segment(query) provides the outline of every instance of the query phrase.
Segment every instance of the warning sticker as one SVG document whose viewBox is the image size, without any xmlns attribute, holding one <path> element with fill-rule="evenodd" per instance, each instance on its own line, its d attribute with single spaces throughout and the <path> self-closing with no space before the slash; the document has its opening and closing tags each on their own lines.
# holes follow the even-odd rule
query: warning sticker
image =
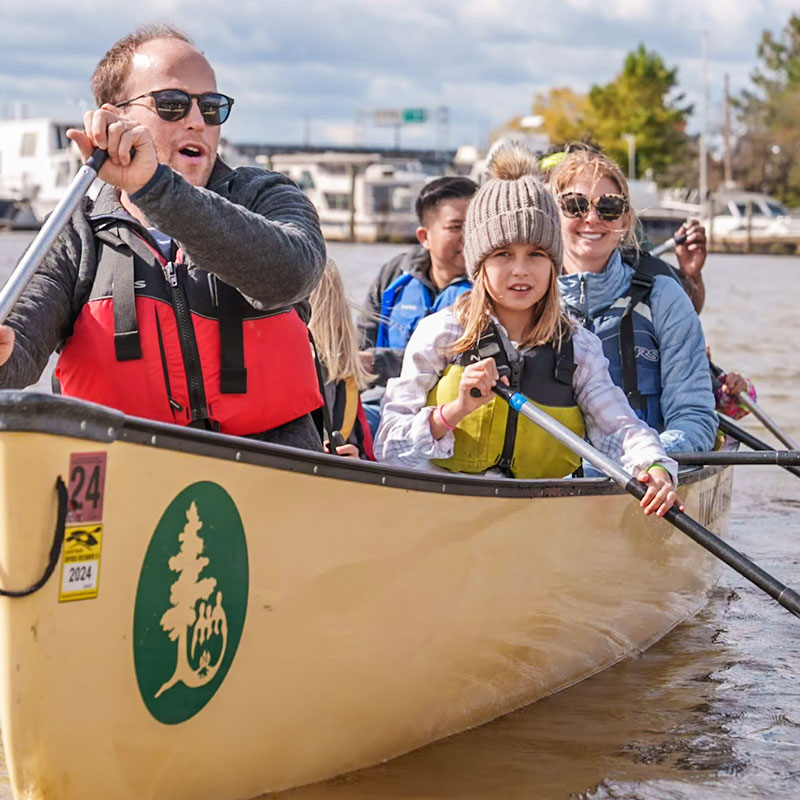
<svg viewBox="0 0 800 800">
<path fill-rule="evenodd" d="M 101 522 L 103 516 L 104 489 L 107 457 L 106 452 L 95 452 L 91 453 L 73 453 L 70 456 L 67 523 Z"/>
<path fill-rule="evenodd" d="M 65 530 L 59 602 L 96 598 L 98 593 L 100 563 L 103 528 L 102 524 L 68 525 Z"/>
</svg>

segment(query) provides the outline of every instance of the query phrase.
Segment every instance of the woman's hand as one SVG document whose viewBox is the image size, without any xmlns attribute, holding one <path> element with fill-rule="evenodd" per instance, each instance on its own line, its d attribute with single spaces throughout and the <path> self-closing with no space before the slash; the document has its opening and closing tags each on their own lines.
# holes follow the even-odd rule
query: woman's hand
<svg viewBox="0 0 800 800">
<path fill-rule="evenodd" d="M 684 511 L 684 506 L 676 494 L 671 476 L 667 470 L 659 466 L 652 466 L 648 470 L 640 472 L 637 477 L 639 481 L 647 485 L 647 490 L 639 505 L 644 509 L 644 514 L 649 515 L 655 512 L 657 516 L 664 516 L 673 505 L 677 504 L 679 510 Z"/>
</svg>

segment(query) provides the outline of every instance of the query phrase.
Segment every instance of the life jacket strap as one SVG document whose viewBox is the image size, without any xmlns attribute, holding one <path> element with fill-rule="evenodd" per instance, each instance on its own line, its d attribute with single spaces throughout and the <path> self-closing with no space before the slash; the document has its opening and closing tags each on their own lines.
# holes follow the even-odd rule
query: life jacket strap
<svg viewBox="0 0 800 800">
<path fill-rule="evenodd" d="M 644 400 L 638 388 L 633 312 L 639 303 L 649 304 L 649 297 L 654 281 L 654 276 L 638 269 L 634 272 L 628 292 L 628 301 L 620 321 L 619 343 L 623 382 L 623 390 L 632 408 L 639 411 L 644 409 Z"/>
<path fill-rule="evenodd" d="M 121 247 L 129 247 L 129 243 L 125 242 L 123 238 L 105 230 L 100 230 L 95 233 L 96 239 L 114 248 L 118 252 L 120 262 L 114 270 L 112 280 L 112 293 L 114 324 L 114 341 L 116 360 L 121 361 L 128 361 L 142 358 L 142 352 L 136 312 L 134 280 L 134 258 L 132 252 L 126 254 L 119 252 Z"/>
<path fill-rule="evenodd" d="M 317 347 L 313 336 L 310 329 L 308 329 L 308 334 L 314 356 L 314 360 L 317 377 L 319 385 L 319 389 L 323 402 L 321 408 L 311 414 L 314 419 L 323 443 L 327 432 L 331 455 L 336 455 L 334 440 L 334 433 L 341 435 L 339 431 L 334 428 L 330 405 L 328 399 L 325 389 L 326 383 L 326 378 L 324 374 L 324 367 L 319 356 Z M 321 426 L 320 424 L 319 415 L 321 415 Z"/>
<path fill-rule="evenodd" d="M 554 374 L 555 379 L 560 382 L 567 385 L 572 385 L 575 371 L 577 367 L 574 357 L 574 350 L 572 338 L 563 339 L 556 355 L 556 362 Z"/>
<path fill-rule="evenodd" d="M 236 289 L 217 278 L 216 285 L 219 303 L 220 365 L 220 393 L 225 394 L 243 394 L 247 392 L 247 370 L 245 366 L 243 328 L 243 317 L 239 310 L 244 299 Z"/>
</svg>

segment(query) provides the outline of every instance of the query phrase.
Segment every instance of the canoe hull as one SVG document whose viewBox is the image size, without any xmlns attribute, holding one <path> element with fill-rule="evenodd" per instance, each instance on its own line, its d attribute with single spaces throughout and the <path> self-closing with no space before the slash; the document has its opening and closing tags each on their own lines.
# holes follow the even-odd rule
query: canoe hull
<svg viewBox="0 0 800 800">
<path fill-rule="evenodd" d="M 34 431 L 0 432 L 0 584 L 16 588 L 36 580 L 48 555 L 56 513 L 55 476 L 67 474 L 76 454 L 106 453 L 97 597 L 64 601 L 65 556 L 46 585 L 30 597 L 0 600 L 0 710 L 9 772 L 17 796 L 29 798 L 245 798 L 314 781 L 375 763 L 489 720 L 580 680 L 651 644 L 701 606 L 717 571 L 712 558 L 665 522 L 643 517 L 633 499 L 604 487 L 571 496 L 578 482 L 529 483 L 531 496 L 470 496 L 469 482 L 410 488 L 394 473 L 361 465 L 341 466 L 321 457 L 313 468 L 280 447 L 275 467 L 245 453 L 202 454 L 192 442 L 181 450 L 144 437 L 142 425 L 135 436 L 116 433 L 105 441 Z M 725 530 L 733 472 L 717 469 L 698 472 L 682 490 L 688 512 L 718 532 Z M 188 563 L 196 565 L 194 587 L 215 586 L 184 627 L 161 614 L 179 603 Z M 211 485 L 231 500 L 242 523 L 240 540 L 230 533 L 236 523 L 215 523 L 205 493 Z M 240 577 L 223 581 L 223 552 L 212 545 L 222 528 L 232 551 L 244 540 L 246 553 L 229 558 Z M 202 629 L 195 650 L 170 637 Z M 219 664 L 227 671 L 198 687 Z M 200 690 L 207 695 L 199 708 L 189 707 Z"/>
</svg>

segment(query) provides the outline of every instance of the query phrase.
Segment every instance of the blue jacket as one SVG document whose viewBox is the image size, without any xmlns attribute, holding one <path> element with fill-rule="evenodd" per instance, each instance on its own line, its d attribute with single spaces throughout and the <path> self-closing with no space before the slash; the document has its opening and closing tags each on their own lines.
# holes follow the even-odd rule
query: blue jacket
<svg viewBox="0 0 800 800">
<path fill-rule="evenodd" d="M 658 430 L 664 448 L 668 451 L 711 450 L 714 444 L 717 421 L 703 334 L 699 319 L 679 282 L 665 275 L 656 275 L 650 295 L 651 326 L 646 313 L 634 314 L 635 339 L 638 346 L 637 369 L 642 395 L 660 393 L 660 421 L 652 400 L 638 415 Z M 590 330 L 597 321 L 612 378 L 617 385 L 622 385 L 618 330 L 620 314 L 611 309 L 617 300 L 627 296 L 634 269 L 623 262 L 620 252 L 616 249 L 602 273 L 580 273 L 560 276 L 559 283 L 565 302 L 591 323 Z"/>
<path fill-rule="evenodd" d="M 406 273 L 399 276 L 384 292 L 381 305 L 381 319 L 377 335 L 377 348 L 405 348 L 411 335 L 422 318 L 453 304 L 460 295 L 471 289 L 471 284 L 465 275 L 456 279 L 437 294 L 418 277 L 410 273 Z"/>
</svg>

